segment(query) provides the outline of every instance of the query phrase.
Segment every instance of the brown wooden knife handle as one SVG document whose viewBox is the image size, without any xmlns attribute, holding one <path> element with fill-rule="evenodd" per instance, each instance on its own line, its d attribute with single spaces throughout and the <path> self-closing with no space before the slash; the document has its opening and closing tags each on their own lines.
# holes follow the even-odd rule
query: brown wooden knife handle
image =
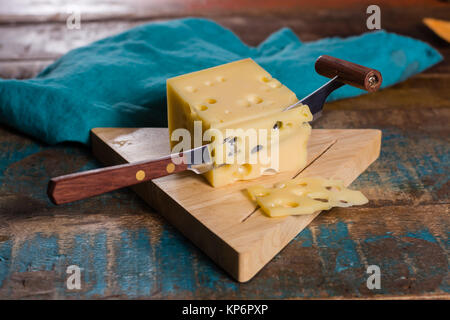
<svg viewBox="0 0 450 320">
<path fill-rule="evenodd" d="M 377 91 L 380 87 L 382 82 L 382 76 L 380 72 L 374 69 L 367 68 L 367 67 L 326 55 L 321 55 L 316 61 L 315 66 L 316 72 L 323 76 L 330 78 L 339 77 L 339 81 L 359 88 L 371 92 Z"/>
<path fill-rule="evenodd" d="M 173 157 L 169 156 L 153 160 L 120 165 L 108 167 L 76 173 L 58 177 L 51 179 L 48 185 L 48 195 L 51 201 L 55 204 L 61 204 L 79 200 L 111 191 L 124 187 L 130 186 L 153 179 L 186 170 L 188 165 L 181 159 L 182 154 Z"/>
</svg>

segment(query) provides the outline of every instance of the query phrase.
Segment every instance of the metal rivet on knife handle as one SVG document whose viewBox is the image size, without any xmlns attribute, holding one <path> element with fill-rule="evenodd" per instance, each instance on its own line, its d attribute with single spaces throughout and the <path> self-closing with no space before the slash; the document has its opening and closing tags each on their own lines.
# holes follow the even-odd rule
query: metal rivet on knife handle
<svg viewBox="0 0 450 320">
<path fill-rule="evenodd" d="M 136 178 L 138 181 L 142 181 L 145 177 L 145 172 L 142 170 L 140 170 L 136 172 Z"/>
</svg>

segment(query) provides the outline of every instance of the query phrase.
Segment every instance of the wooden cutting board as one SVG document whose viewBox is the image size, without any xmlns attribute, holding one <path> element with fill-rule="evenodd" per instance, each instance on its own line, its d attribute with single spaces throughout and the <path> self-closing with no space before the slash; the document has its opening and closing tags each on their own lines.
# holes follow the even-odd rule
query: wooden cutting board
<svg viewBox="0 0 450 320">
<path fill-rule="evenodd" d="M 268 184 L 268 185 L 297 176 L 318 176 L 343 180 L 347 186 L 354 180 L 380 155 L 381 131 L 372 129 L 354 130 L 338 130 L 314 129 L 308 144 L 308 166 L 301 171 L 282 172 L 276 175 L 264 176 L 255 180 L 237 183 L 219 188 L 212 188 L 202 176 L 189 172 L 185 172 L 161 178 L 135 186 L 133 190 L 151 206 L 158 211 L 171 223 L 233 277 L 240 282 L 248 281 L 319 214 L 273 218 L 266 217 L 248 197 L 245 190 L 248 186 L 256 184 Z M 168 132 L 167 128 L 97 128 L 92 130 L 92 146 L 94 155 L 102 162 L 107 165 L 119 164 L 160 157 L 169 154 Z"/>
</svg>

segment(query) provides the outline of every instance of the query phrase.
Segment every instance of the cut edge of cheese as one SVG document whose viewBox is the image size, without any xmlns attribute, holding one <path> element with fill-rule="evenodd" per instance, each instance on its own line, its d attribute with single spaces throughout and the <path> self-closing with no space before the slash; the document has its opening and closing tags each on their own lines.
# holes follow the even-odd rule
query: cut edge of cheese
<svg viewBox="0 0 450 320">
<path fill-rule="evenodd" d="M 298 178 L 275 184 L 273 188 L 270 188 L 258 185 L 249 187 L 247 190 L 251 199 L 257 203 L 265 214 L 270 217 L 280 217 L 292 215 L 308 215 L 323 210 L 328 210 L 334 207 L 349 207 L 355 205 L 363 205 L 368 203 L 368 199 L 359 191 L 348 189 L 341 180 L 330 180 L 319 177 L 309 177 L 305 178 Z"/>
<path fill-rule="evenodd" d="M 243 180 L 249 180 L 257 178 L 263 175 L 274 174 L 290 170 L 300 170 L 306 166 L 307 160 L 307 143 L 311 133 L 311 126 L 307 123 L 303 123 L 303 125 L 297 128 L 292 128 L 292 132 L 279 141 L 278 146 L 278 154 L 281 156 L 276 160 L 271 157 L 274 155 L 272 152 L 273 145 L 268 146 L 261 151 L 269 162 L 263 161 L 259 158 L 257 162 L 245 161 L 242 163 L 237 163 L 233 161 L 224 164 L 203 174 L 213 187 L 219 187 Z M 291 152 L 296 149 L 301 150 L 306 150 L 303 152 Z M 281 157 L 282 154 L 290 156 Z M 247 156 L 244 160 L 249 160 Z M 218 158 L 216 154 L 215 160 Z"/>
</svg>

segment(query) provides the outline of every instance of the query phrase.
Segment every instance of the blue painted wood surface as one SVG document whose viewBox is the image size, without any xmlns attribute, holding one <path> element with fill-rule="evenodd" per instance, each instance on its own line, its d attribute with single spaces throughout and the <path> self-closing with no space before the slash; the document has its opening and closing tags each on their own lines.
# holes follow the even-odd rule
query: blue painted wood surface
<svg viewBox="0 0 450 320">
<path fill-rule="evenodd" d="M 380 128 L 384 132 L 381 157 L 352 185 L 363 191 L 371 201 L 366 207 L 335 209 L 321 215 L 278 255 L 249 283 L 237 284 L 130 191 L 124 190 L 62 207 L 54 207 L 46 200 L 45 189 L 49 177 L 99 166 L 87 150 L 74 145 L 47 147 L 4 127 L 0 127 L 0 298 L 134 298 L 219 298 L 388 297 L 449 297 L 450 283 L 448 268 L 449 254 L 449 165 L 450 65 L 446 62 L 401 84 L 378 93 L 327 105 L 324 115 L 316 125 L 323 128 Z M 31 77 L 42 67 L 69 49 L 110 34 L 122 31 L 144 21 L 201 12 L 233 30 L 248 44 L 256 45 L 274 31 L 289 25 L 304 42 L 332 35 L 344 37 L 367 32 L 364 17 L 366 6 L 349 1 L 339 1 L 337 6 L 315 1 L 277 1 L 267 6 L 230 1 L 218 8 L 215 0 L 191 9 L 172 1 L 154 6 L 126 0 L 123 7 L 92 3 L 85 7 L 93 22 L 83 21 L 81 30 L 66 30 L 66 6 L 48 8 L 48 4 L 15 5 L 13 15 L 4 16 L 0 32 L 0 77 Z M 450 56 L 449 46 L 420 23 L 424 16 L 447 19 L 450 6 L 438 1 L 425 2 L 419 7 L 406 5 L 406 1 L 382 1 L 382 28 L 430 42 L 448 60 Z M 73 291 L 66 289 L 66 267 L 77 263 L 82 269 L 82 289 Z M 367 265 L 379 264 L 382 274 L 380 290 L 368 290 L 365 284 Z"/>
<path fill-rule="evenodd" d="M 379 128 L 383 130 L 381 157 L 351 185 L 362 190 L 372 202 L 363 207 L 337 208 L 323 214 L 301 233 L 250 282 L 238 284 L 128 189 L 122 190 L 79 202 L 57 207 L 50 204 L 45 194 L 48 177 L 99 167 L 88 150 L 76 145 L 45 146 L 7 128 L 0 129 L 0 298 L 277 298 L 414 296 L 448 297 L 450 289 L 449 272 L 449 149 L 448 108 L 399 108 L 392 112 L 376 106 L 385 96 L 402 93 L 413 84 L 406 83 L 373 95 L 337 102 L 327 106 L 327 111 L 315 126 L 330 128 Z M 76 265 L 82 268 L 82 289 L 68 291 L 66 267 Z M 368 265 L 378 265 L 381 270 L 381 290 L 369 290 L 366 285 Z"/>
</svg>

